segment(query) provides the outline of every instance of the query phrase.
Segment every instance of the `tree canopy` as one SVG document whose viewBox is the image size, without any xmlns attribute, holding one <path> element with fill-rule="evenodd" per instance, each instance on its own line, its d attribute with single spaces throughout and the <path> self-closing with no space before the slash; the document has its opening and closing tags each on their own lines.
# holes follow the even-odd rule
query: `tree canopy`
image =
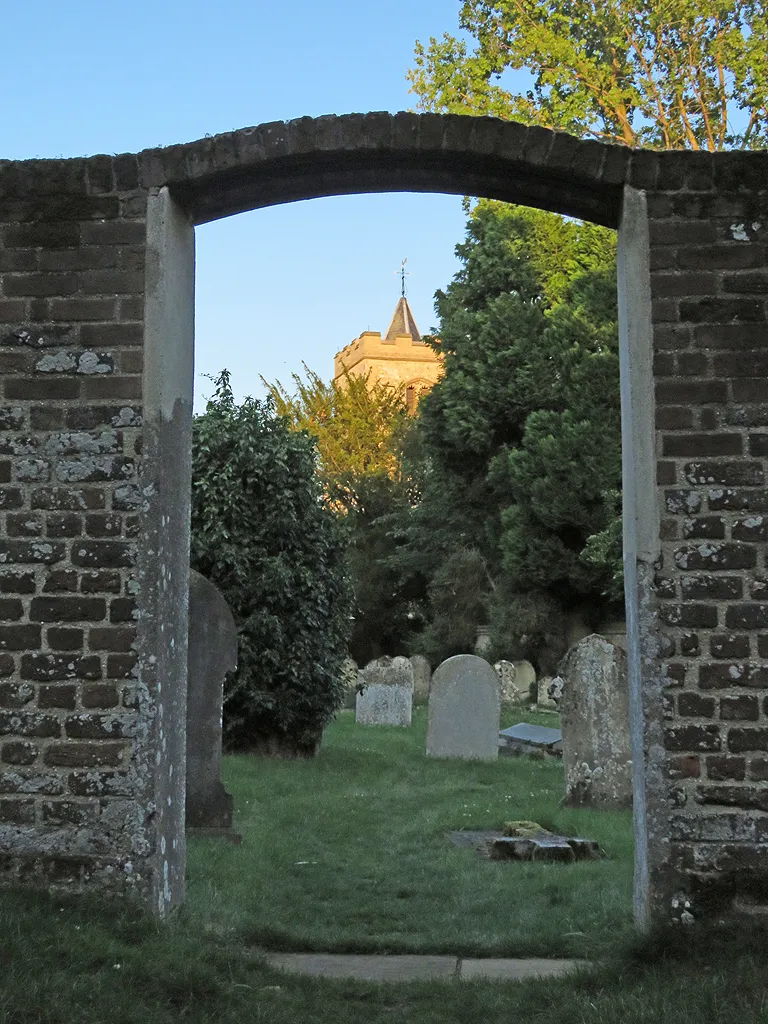
<svg viewBox="0 0 768 1024">
<path fill-rule="evenodd" d="M 621 538 L 615 524 L 620 511 L 621 460 L 614 232 L 526 208 L 481 200 L 470 214 L 465 241 L 456 248 L 463 265 L 445 291 L 438 291 L 439 339 L 429 339 L 445 356 L 445 375 L 421 403 L 418 427 L 420 453 L 414 473 L 422 499 L 410 512 L 403 531 L 408 541 L 397 554 L 403 576 L 419 572 L 428 583 L 429 611 L 421 648 L 434 660 L 469 645 L 470 619 L 482 615 L 493 627 L 499 654 L 538 659 L 546 644 L 565 633 L 552 622 L 552 607 L 563 612 L 585 602 L 604 612 L 622 595 Z M 525 595 L 533 616 L 521 615 L 518 595 Z"/>
<path fill-rule="evenodd" d="M 371 375 L 346 375 L 327 384 L 305 365 L 305 376 L 292 375 L 294 389 L 292 394 L 280 382 L 266 383 L 278 412 L 286 416 L 294 430 L 304 430 L 316 437 L 319 456 L 318 472 L 329 507 L 337 511 L 347 544 L 347 563 L 354 592 L 354 617 L 349 651 L 360 664 L 380 655 L 405 653 L 412 628 L 412 597 L 417 590 L 411 576 L 402 577 L 397 568 L 397 552 L 402 542 L 397 525 L 415 499 L 413 481 L 404 468 L 404 452 L 412 422 L 406 411 L 404 389 L 372 379 Z"/>
<path fill-rule="evenodd" d="M 567 131 L 575 135 L 633 146 L 670 149 L 764 148 L 768 143 L 768 12 L 762 0 L 624 0 L 620 3 L 596 3 L 590 0 L 464 0 L 458 24 L 464 38 L 446 34 L 426 45 L 417 42 L 415 66 L 408 75 L 423 110 L 487 114 Z M 515 91 L 506 72 L 522 70 L 529 72 L 530 87 Z"/>
<path fill-rule="evenodd" d="M 333 513 L 324 506 L 316 465 L 315 439 L 304 431 L 292 431 L 287 419 L 277 414 L 270 399 L 264 402 L 248 398 L 239 406 L 234 401 L 227 371 L 222 371 L 204 414 L 193 420 L 191 565 L 220 588 L 232 611 L 238 629 L 239 659 L 237 673 L 225 686 L 224 739 L 229 749 L 312 752 L 321 732 L 344 698 L 340 669 L 347 650 L 352 599 L 346 568 L 344 538 Z"/>
</svg>

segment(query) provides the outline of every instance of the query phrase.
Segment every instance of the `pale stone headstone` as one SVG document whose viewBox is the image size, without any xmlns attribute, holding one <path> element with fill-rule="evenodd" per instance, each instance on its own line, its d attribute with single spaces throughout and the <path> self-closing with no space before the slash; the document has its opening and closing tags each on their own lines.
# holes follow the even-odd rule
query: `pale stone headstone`
<svg viewBox="0 0 768 1024">
<path fill-rule="evenodd" d="M 521 693 L 530 693 L 532 684 L 536 684 L 536 672 L 532 664 L 526 660 L 512 662 L 515 668 L 515 682 L 516 686 Z"/>
<path fill-rule="evenodd" d="M 489 626 L 477 626 L 476 640 L 474 647 L 474 651 L 475 655 L 482 657 L 489 653 L 492 645 L 491 641 L 490 630 Z"/>
<path fill-rule="evenodd" d="M 622 619 L 615 619 L 604 622 L 598 630 L 598 634 L 626 651 L 627 647 L 627 631 L 626 620 Z"/>
<path fill-rule="evenodd" d="M 413 695 L 414 703 L 426 703 L 428 698 L 432 674 L 430 663 L 427 658 L 421 655 L 414 655 L 409 659 L 413 669 L 413 685 L 414 683 Z"/>
<path fill-rule="evenodd" d="M 522 703 L 529 701 L 529 694 L 527 686 L 522 690 L 518 687 L 516 667 L 513 662 L 502 660 L 494 664 L 494 668 L 499 678 L 501 698 L 503 704 Z"/>
<path fill-rule="evenodd" d="M 553 677 L 544 676 L 537 679 L 537 703 L 539 707 L 556 709 L 557 703 L 550 692 L 553 681 Z"/>
<path fill-rule="evenodd" d="M 559 665 L 559 673 L 564 681 L 559 705 L 562 734 L 567 805 L 615 808 L 625 808 L 632 805 L 632 774 L 629 720 L 629 701 L 626 654 L 621 648 L 599 635 L 592 634 L 571 648 Z"/>
<path fill-rule="evenodd" d="M 493 760 L 498 757 L 498 739 L 500 720 L 500 689 L 498 677 L 491 665 L 475 655 L 458 655 L 443 662 L 433 674 L 429 697 L 426 754 L 431 757 Z"/>
<path fill-rule="evenodd" d="M 382 725 L 411 726 L 414 681 L 413 668 L 409 659 L 400 656 L 393 658 L 386 656 L 369 663 L 358 675 L 358 690 L 356 698 L 356 723 L 366 725 Z"/>
<path fill-rule="evenodd" d="M 237 668 L 238 646 L 236 625 L 225 598 L 213 584 L 194 570 L 190 570 L 189 601 L 188 672 L 186 759 L 186 829 L 202 832 L 213 831 L 219 834 L 230 834 L 232 823 L 232 798 L 221 783 L 223 689 L 226 674 Z"/>
</svg>

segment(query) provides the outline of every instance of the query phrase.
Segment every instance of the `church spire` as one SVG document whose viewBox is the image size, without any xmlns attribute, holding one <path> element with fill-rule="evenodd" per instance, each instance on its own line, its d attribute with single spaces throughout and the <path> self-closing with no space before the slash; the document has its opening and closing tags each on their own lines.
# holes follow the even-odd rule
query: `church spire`
<svg viewBox="0 0 768 1024">
<path fill-rule="evenodd" d="M 406 297 L 405 277 L 410 275 L 405 269 L 407 258 L 402 261 L 399 272 L 401 286 L 401 296 L 385 336 L 385 340 L 392 341 L 398 336 L 411 336 L 413 342 L 421 343 L 421 336 Z"/>
<path fill-rule="evenodd" d="M 386 341 L 394 341 L 397 336 L 410 335 L 414 343 L 421 343 L 421 336 L 417 326 L 407 299 L 403 294 L 398 302 L 385 337 Z"/>
</svg>

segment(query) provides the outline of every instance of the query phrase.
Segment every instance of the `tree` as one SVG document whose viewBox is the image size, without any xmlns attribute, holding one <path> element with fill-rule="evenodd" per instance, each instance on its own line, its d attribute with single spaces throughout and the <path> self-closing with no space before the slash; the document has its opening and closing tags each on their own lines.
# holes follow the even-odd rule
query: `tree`
<svg viewBox="0 0 768 1024">
<path fill-rule="evenodd" d="M 229 749 L 282 754 L 312 754 L 323 729 L 344 699 L 340 670 L 348 642 L 352 596 L 346 573 L 343 536 L 333 513 L 324 506 L 316 465 L 315 440 L 305 432 L 292 430 L 286 418 L 276 414 L 272 400 L 262 402 L 249 398 L 236 406 L 225 369 L 217 379 L 214 396 L 193 423 L 191 560 L 193 567 L 219 587 L 230 606 L 238 628 L 239 658 L 237 673 L 225 686 L 224 741 Z"/>
<path fill-rule="evenodd" d="M 264 382 L 279 414 L 286 416 L 294 429 L 309 431 L 317 440 L 319 459 L 318 470 L 330 502 L 346 511 L 354 508 L 359 498 L 358 482 L 365 478 L 385 476 L 398 483 L 402 476 L 402 446 L 408 423 L 403 389 L 370 379 L 370 375 L 351 375 L 347 373 L 327 384 L 304 364 L 305 380 L 297 374 L 291 375 L 296 390 L 291 395 L 280 382 Z"/>
<path fill-rule="evenodd" d="M 768 143 L 768 11 L 761 0 L 624 0 L 620 3 L 596 3 L 590 0 L 464 0 L 458 27 L 477 43 L 471 52 L 465 40 L 446 34 L 425 46 L 417 42 L 415 67 L 408 75 L 423 110 L 495 115 L 623 145 L 670 149 L 764 148 Z M 506 88 L 505 72 L 522 69 L 530 73 L 531 85 L 525 93 Z"/>
<path fill-rule="evenodd" d="M 599 617 L 621 593 L 621 547 L 615 524 L 621 481 L 616 294 L 614 281 L 615 235 L 605 229 L 532 210 L 483 201 L 471 213 L 465 242 L 456 249 L 464 265 L 446 290 L 437 294 L 440 348 L 445 358 L 445 375 L 422 402 L 418 427 L 423 451 L 418 481 L 421 497 L 404 530 L 409 541 L 399 557 L 402 570 L 418 568 L 429 582 L 430 612 L 424 639 L 432 659 L 454 653 L 456 641 L 471 651 L 468 608 L 491 624 L 497 654 L 546 661 L 548 645 L 564 643 L 563 613 L 588 603 Z M 457 557 L 484 566 L 484 574 L 458 569 Z M 449 584 L 458 593 L 441 595 L 440 588 Z M 520 615 L 520 594 L 531 614 Z M 454 620 L 468 624 L 448 627 L 451 607 Z"/>
<path fill-rule="evenodd" d="M 292 395 L 279 382 L 266 384 L 279 413 L 286 415 L 294 430 L 305 430 L 316 437 L 319 456 L 318 471 L 329 506 L 338 513 L 348 545 L 347 558 L 355 598 L 350 653 L 361 664 L 381 655 L 406 653 L 413 628 L 413 600 L 420 592 L 412 574 L 402 579 L 396 568 L 396 552 L 402 541 L 396 528 L 400 518 L 415 499 L 412 482 L 404 467 L 404 449 L 412 421 L 406 411 L 404 389 L 370 379 L 370 375 L 345 375 L 327 384 L 304 365 L 305 379 L 292 374 L 295 389 Z"/>
</svg>

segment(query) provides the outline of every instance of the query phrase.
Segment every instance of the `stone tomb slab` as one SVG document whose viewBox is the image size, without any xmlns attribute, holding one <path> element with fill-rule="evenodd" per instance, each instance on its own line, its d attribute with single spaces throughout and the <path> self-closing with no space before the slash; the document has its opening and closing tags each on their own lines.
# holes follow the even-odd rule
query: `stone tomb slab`
<svg viewBox="0 0 768 1024">
<path fill-rule="evenodd" d="M 558 757 L 562 755 L 562 734 L 561 730 L 524 723 L 518 723 L 499 732 L 499 753 L 512 756 L 520 754 L 541 753 Z"/>
</svg>

